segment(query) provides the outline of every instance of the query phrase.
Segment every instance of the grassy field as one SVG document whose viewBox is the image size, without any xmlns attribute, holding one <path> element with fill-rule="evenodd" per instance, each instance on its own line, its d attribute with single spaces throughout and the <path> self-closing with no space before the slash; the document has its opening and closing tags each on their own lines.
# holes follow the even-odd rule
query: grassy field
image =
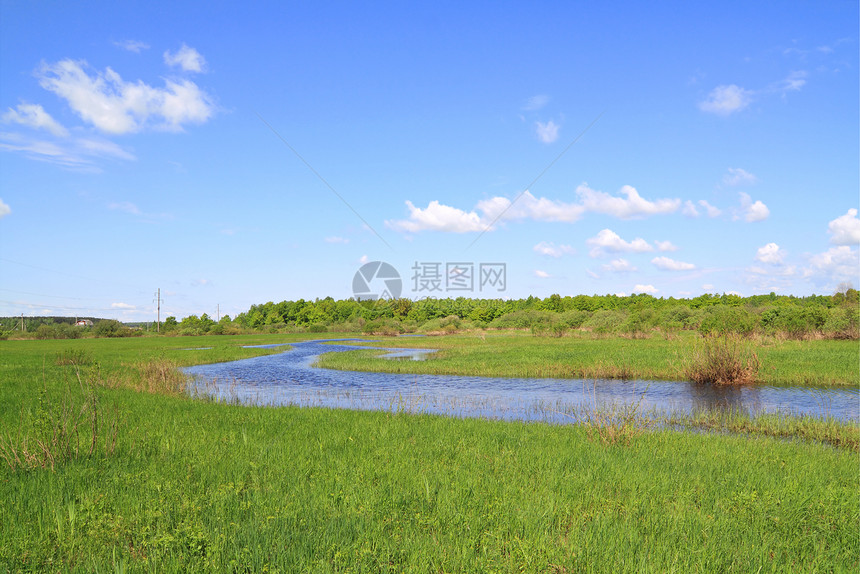
<svg viewBox="0 0 860 574">
<path fill-rule="evenodd" d="M 604 441 L 588 427 L 462 420 L 433 416 L 318 409 L 247 407 L 189 398 L 181 392 L 181 382 L 168 374 L 174 366 L 230 359 L 268 351 L 241 349 L 239 343 L 289 342 L 296 336 L 0 342 L 0 451 L 46 448 L 53 452 L 17 465 L 0 460 L 0 571 L 99 571 L 386 572 L 473 571 L 526 572 L 857 571 L 860 551 L 857 453 L 853 449 L 759 436 L 718 435 L 655 430 L 631 433 L 622 441 Z M 446 339 L 412 341 L 426 347 Z"/>
<path fill-rule="evenodd" d="M 361 351 L 323 355 L 319 366 L 336 369 L 401 373 L 487 376 L 581 378 L 631 378 L 655 380 L 687 380 L 687 366 L 701 343 L 698 335 L 690 332 L 669 341 L 661 336 L 639 339 L 615 337 L 601 338 L 586 334 L 559 338 L 535 337 L 528 333 L 512 331 L 489 331 L 475 334 L 453 335 L 434 337 L 383 339 L 378 345 L 440 349 L 423 361 L 400 361 L 378 360 L 376 351 Z M 758 356 L 761 365 L 755 382 L 780 385 L 859 386 L 860 380 L 860 347 L 856 341 L 821 340 L 801 341 L 754 340 L 742 344 Z"/>
</svg>

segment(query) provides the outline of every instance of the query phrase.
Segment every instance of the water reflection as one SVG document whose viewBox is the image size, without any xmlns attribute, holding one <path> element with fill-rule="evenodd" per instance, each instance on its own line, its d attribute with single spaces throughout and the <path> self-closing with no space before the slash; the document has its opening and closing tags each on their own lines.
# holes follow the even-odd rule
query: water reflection
<svg viewBox="0 0 860 574">
<path fill-rule="evenodd" d="M 816 389 L 761 386 L 720 387 L 681 382 L 505 378 L 371 373 L 329 370 L 311 367 L 321 353 L 354 350 L 359 347 L 328 341 L 310 341 L 292 344 L 291 349 L 283 353 L 231 362 L 191 367 L 184 370 L 194 376 L 200 388 L 220 398 L 251 404 L 317 406 L 340 408 L 425 412 L 466 417 L 480 417 L 511 420 L 542 420 L 552 422 L 568 422 L 579 408 L 639 403 L 641 412 L 661 413 L 730 408 L 752 412 L 764 411 L 817 416 L 831 416 L 844 420 L 858 420 L 860 393 L 857 389 Z M 390 349 L 389 355 L 411 360 L 413 356 L 425 356 L 430 349 Z"/>
</svg>

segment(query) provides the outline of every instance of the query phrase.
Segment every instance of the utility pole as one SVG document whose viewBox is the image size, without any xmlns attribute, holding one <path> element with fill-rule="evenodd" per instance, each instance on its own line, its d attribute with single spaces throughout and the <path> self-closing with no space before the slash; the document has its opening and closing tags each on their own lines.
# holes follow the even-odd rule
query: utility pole
<svg viewBox="0 0 860 574">
<path fill-rule="evenodd" d="M 160 297 L 160 289 L 159 287 L 156 294 L 157 312 L 157 333 L 160 333 L 160 308 L 162 301 Z"/>
</svg>

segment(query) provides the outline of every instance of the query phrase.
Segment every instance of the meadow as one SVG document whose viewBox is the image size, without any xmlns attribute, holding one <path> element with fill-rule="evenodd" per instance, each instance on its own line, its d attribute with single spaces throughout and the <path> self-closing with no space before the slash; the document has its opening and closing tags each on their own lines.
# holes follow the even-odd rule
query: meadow
<svg viewBox="0 0 860 574">
<path fill-rule="evenodd" d="M 281 343 L 310 338 L 307 334 L 0 342 L 0 505 L 0 571 L 136 572 L 141 571 L 360 572 L 495 571 L 501 572 L 646 571 L 857 571 L 860 552 L 857 447 L 753 432 L 721 434 L 632 428 L 619 437 L 594 423 L 566 426 L 457 419 L 437 416 L 288 407 L 250 407 L 189 396 L 175 367 L 281 351 L 240 348 L 244 344 Z M 488 344 L 477 337 L 414 339 L 409 345 L 443 347 L 445 354 L 462 345 Z M 527 353 L 559 353 L 558 364 L 567 349 L 535 344 Z M 606 341 L 605 362 L 614 361 L 613 343 Z"/>
<path fill-rule="evenodd" d="M 592 378 L 666 380 L 689 380 L 694 359 L 706 340 L 694 332 L 681 333 L 670 338 L 657 334 L 638 338 L 596 335 L 584 333 L 562 337 L 536 337 L 526 331 L 508 330 L 489 330 L 439 337 L 408 337 L 386 340 L 385 346 L 439 349 L 422 361 L 397 362 L 376 359 L 380 352 L 371 350 L 324 355 L 319 362 L 321 367 L 349 370 L 449 375 L 554 378 Z M 755 354 L 760 364 L 752 382 L 779 385 L 860 387 L 860 358 L 857 341 L 847 340 L 790 340 L 760 337 L 748 337 L 735 340 L 740 352 Z"/>
</svg>

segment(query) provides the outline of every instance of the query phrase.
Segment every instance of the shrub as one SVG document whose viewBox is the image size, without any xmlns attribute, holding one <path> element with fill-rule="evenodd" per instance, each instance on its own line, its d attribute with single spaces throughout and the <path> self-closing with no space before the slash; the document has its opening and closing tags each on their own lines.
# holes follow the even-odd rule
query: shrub
<svg viewBox="0 0 860 574">
<path fill-rule="evenodd" d="M 618 310 L 599 310 L 592 315 L 588 320 L 583 323 L 583 328 L 588 329 L 597 334 L 611 334 L 619 331 L 626 318 L 626 314 L 622 311 Z"/>
<path fill-rule="evenodd" d="M 755 331 L 758 321 L 756 315 L 745 309 L 738 307 L 733 307 L 723 306 L 721 307 L 715 307 L 702 321 L 699 327 L 699 332 L 703 335 L 714 335 L 725 336 L 731 334 L 746 336 L 750 335 Z"/>
<path fill-rule="evenodd" d="M 98 321 L 94 328 L 94 332 L 97 337 L 123 337 L 131 335 L 131 330 L 126 327 L 116 320 L 110 319 Z"/>
<path fill-rule="evenodd" d="M 685 374 L 688 379 L 697 383 L 728 384 L 737 384 L 754 382 L 761 363 L 756 354 L 751 351 L 749 344 L 745 342 L 737 335 L 726 335 L 721 337 L 706 337 L 690 355 L 689 361 L 685 369 Z"/>
</svg>

